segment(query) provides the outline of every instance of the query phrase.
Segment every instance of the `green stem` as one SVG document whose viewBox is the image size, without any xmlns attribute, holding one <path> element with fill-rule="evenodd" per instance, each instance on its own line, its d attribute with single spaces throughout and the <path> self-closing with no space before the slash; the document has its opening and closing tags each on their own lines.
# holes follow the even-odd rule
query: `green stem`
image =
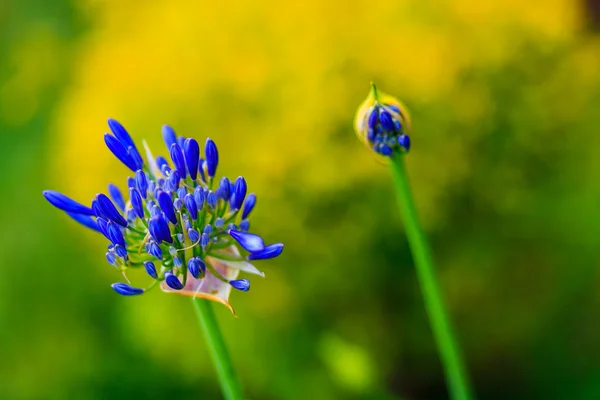
<svg viewBox="0 0 600 400">
<path fill-rule="evenodd" d="M 210 354 L 217 372 L 224 398 L 227 400 L 240 400 L 243 398 L 241 388 L 233 367 L 229 354 L 226 347 L 215 317 L 211 302 L 204 299 L 192 299 L 193 303 L 208 346 Z"/>
<path fill-rule="evenodd" d="M 406 233 L 416 266 L 417 275 L 422 289 L 426 309 L 429 317 L 432 330 L 442 361 L 451 398 L 457 400 L 468 400 L 472 397 L 467 374 L 458 345 L 454 337 L 437 281 L 432 258 L 427 241 L 418 218 L 405 169 L 403 156 L 397 153 L 390 164 L 399 201 L 399 207 L 405 223 Z"/>
</svg>

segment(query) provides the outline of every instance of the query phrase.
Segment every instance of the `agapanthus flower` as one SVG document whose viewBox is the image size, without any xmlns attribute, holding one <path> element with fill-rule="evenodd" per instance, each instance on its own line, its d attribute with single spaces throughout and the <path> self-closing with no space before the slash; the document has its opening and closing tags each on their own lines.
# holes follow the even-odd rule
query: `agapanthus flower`
<svg viewBox="0 0 600 400">
<path fill-rule="evenodd" d="M 261 237 L 248 231 L 250 227 L 249 216 L 256 204 L 256 195 L 248 192 L 246 180 L 241 176 L 232 181 L 225 177 L 219 180 L 215 178 L 220 156 L 212 139 L 206 139 L 203 156 L 196 139 L 177 136 L 171 127 L 163 126 L 163 137 L 171 163 L 163 156 L 154 157 L 145 142 L 145 161 L 126 129 L 115 120 L 109 119 L 111 134 L 105 134 L 105 143 L 114 155 L 134 173 L 126 181 L 128 191 L 122 192 L 114 185 L 108 185 L 108 195 L 98 193 L 88 207 L 56 191 L 44 191 L 44 196 L 54 206 L 64 211 L 77 222 L 104 235 L 110 242 L 106 256 L 107 261 L 122 273 L 128 283 L 119 282 L 112 285 L 114 291 L 125 296 L 139 295 L 159 285 L 163 291 L 203 298 L 221 303 L 233 310 L 228 300 L 232 288 L 242 291 L 250 290 L 250 280 L 238 278 L 240 271 L 264 277 L 264 273 L 257 269 L 250 261 L 274 258 L 282 253 L 284 246 L 280 243 L 267 245 Z M 131 268 L 142 268 L 152 280 L 149 286 L 142 288 L 131 286 L 125 274 Z"/>
<path fill-rule="evenodd" d="M 410 117 L 406 109 L 402 103 L 394 97 L 378 90 L 373 83 L 372 88 L 366 100 L 360 105 L 355 118 L 355 129 L 362 142 L 368 147 L 380 155 L 388 157 L 396 153 L 405 153 L 409 151 L 410 147 Z"/>
</svg>

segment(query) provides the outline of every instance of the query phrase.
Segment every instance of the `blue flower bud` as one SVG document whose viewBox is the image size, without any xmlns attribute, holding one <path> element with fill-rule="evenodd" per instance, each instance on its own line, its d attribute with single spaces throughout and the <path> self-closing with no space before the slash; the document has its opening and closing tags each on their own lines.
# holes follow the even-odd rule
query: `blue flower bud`
<svg viewBox="0 0 600 400">
<path fill-rule="evenodd" d="M 409 151 L 410 149 L 411 144 L 410 139 L 408 135 L 405 134 L 398 137 L 398 143 L 405 151 Z"/>
<path fill-rule="evenodd" d="M 168 150 L 170 149 L 173 144 L 177 143 L 176 140 L 177 140 L 176 135 L 173 129 L 173 128 L 168 125 L 163 125 L 162 129 L 162 133 L 163 139 Z"/>
<path fill-rule="evenodd" d="M 205 169 L 205 161 L 201 158 L 200 157 L 199 162 L 198 171 L 203 182 L 206 182 Z"/>
<path fill-rule="evenodd" d="M 179 173 L 181 177 L 185 179 L 187 173 L 186 169 L 185 160 L 183 152 L 181 148 L 178 144 L 172 144 L 170 151 L 170 155 L 175 167 Z"/>
<path fill-rule="evenodd" d="M 187 188 L 184 186 L 182 186 L 177 189 L 177 197 L 183 200 L 187 194 Z"/>
<path fill-rule="evenodd" d="M 176 276 L 170 270 L 165 272 L 165 281 L 167 285 L 171 288 L 175 290 L 179 290 L 183 289 L 184 286 Z"/>
<path fill-rule="evenodd" d="M 177 239 L 180 243 L 184 243 L 185 239 L 185 235 L 182 233 L 178 233 L 177 235 Z"/>
<path fill-rule="evenodd" d="M 191 221 L 188 215 L 183 215 L 183 221 L 185 229 L 188 230 L 193 228 Z"/>
<path fill-rule="evenodd" d="M 171 236 L 170 230 L 167 222 L 162 215 L 159 215 L 150 219 L 149 226 L 149 231 L 151 235 L 159 244 L 162 242 L 173 243 L 173 239 Z"/>
<path fill-rule="evenodd" d="M 158 194 L 157 200 L 161 209 L 169 221 L 175 225 L 178 223 L 178 222 L 174 207 L 173 202 L 170 195 L 164 191 L 160 191 Z"/>
<path fill-rule="evenodd" d="M 227 177 L 223 177 L 220 182 L 219 189 L 222 191 L 223 199 L 228 200 L 231 194 L 230 187 L 231 189 L 231 184 L 228 178 Z"/>
<path fill-rule="evenodd" d="M 242 279 L 238 280 L 233 280 L 229 281 L 229 284 L 234 288 L 241 291 L 248 292 L 250 289 L 250 281 L 247 279 Z"/>
<path fill-rule="evenodd" d="M 185 204 L 186 207 L 190 215 L 190 216 L 193 220 L 197 220 L 198 216 L 198 208 L 196 202 L 194 198 L 191 194 L 187 194 L 184 198 Z"/>
<path fill-rule="evenodd" d="M 282 253 L 284 245 L 280 243 L 274 244 L 267 246 L 261 251 L 251 253 L 247 258 L 249 260 L 256 260 L 269 259 L 274 258 L 278 256 Z"/>
<path fill-rule="evenodd" d="M 243 232 L 247 232 L 248 231 L 250 227 L 250 223 L 249 220 L 245 219 L 240 223 L 239 228 L 239 230 Z"/>
<path fill-rule="evenodd" d="M 183 209 L 183 205 L 184 205 L 182 200 L 178 198 L 174 200 L 174 206 L 177 211 L 181 211 Z"/>
<path fill-rule="evenodd" d="M 205 233 L 204 232 L 201 236 L 201 242 L 200 240 L 201 247 L 202 247 L 204 251 L 206 247 L 209 244 L 210 238 L 209 234 Z"/>
<path fill-rule="evenodd" d="M 393 124 L 392 118 L 389 112 L 383 108 L 379 110 L 379 114 L 380 120 L 383 130 L 387 132 L 393 132 L 395 129 L 394 122 Z"/>
<path fill-rule="evenodd" d="M 214 142 L 209 138 L 206 142 L 205 148 L 205 152 L 207 167 L 207 172 L 210 177 L 214 177 L 215 175 L 218 164 L 218 151 L 216 146 Z"/>
<path fill-rule="evenodd" d="M 95 215 L 94 211 L 90 208 L 83 205 L 60 193 L 55 191 L 48 190 L 43 192 L 43 195 L 46 199 L 49 202 L 55 207 L 60 209 L 64 211 L 78 214 L 91 215 Z"/>
<path fill-rule="evenodd" d="M 183 150 L 186 138 L 183 136 L 178 136 L 177 139 L 177 143 L 182 150 Z"/>
<path fill-rule="evenodd" d="M 181 178 L 179 173 L 176 169 L 175 171 L 172 171 L 164 184 L 164 188 L 165 190 L 170 192 L 174 192 L 178 189 L 180 182 Z"/>
<path fill-rule="evenodd" d="M 195 139 L 189 138 L 185 140 L 183 150 L 184 148 L 185 158 L 186 162 L 190 176 L 194 180 L 196 180 L 198 172 L 199 158 L 200 154 L 200 150 L 198 142 Z"/>
<path fill-rule="evenodd" d="M 234 192 L 232 197 L 232 201 L 231 205 L 233 209 L 240 209 L 244 201 L 246 194 L 247 190 L 247 186 L 246 182 L 244 178 L 240 176 L 236 179 L 235 183 Z"/>
<path fill-rule="evenodd" d="M 159 155 L 156 159 L 156 162 L 158 167 L 164 175 L 169 175 L 165 172 L 169 172 L 172 170 L 171 169 L 168 162 L 164 157 L 160 156 Z"/>
<path fill-rule="evenodd" d="M 97 223 L 93 218 L 87 215 L 67 212 L 67 215 L 82 225 L 87 227 L 98 232 L 101 232 Z"/>
<path fill-rule="evenodd" d="M 127 150 L 119 140 L 113 136 L 107 133 L 104 137 L 105 143 L 109 149 L 122 163 L 133 171 L 137 170 L 136 166 L 136 162 L 132 159 Z"/>
<path fill-rule="evenodd" d="M 102 215 L 100 215 L 124 227 L 127 227 L 127 222 L 123 216 L 119 212 L 115 206 L 112 202 L 105 194 L 99 194 L 96 196 L 96 200 Z"/>
<path fill-rule="evenodd" d="M 144 210 L 143 201 L 141 196 L 137 189 L 133 188 L 130 188 L 130 198 L 131 204 L 136 215 L 141 219 L 143 219 L 145 215 Z"/>
<path fill-rule="evenodd" d="M 155 279 L 158 279 L 158 275 L 155 264 L 153 262 L 147 261 L 143 263 L 145 264 L 144 265 L 145 269 L 149 276 L 150 276 Z"/>
<path fill-rule="evenodd" d="M 216 228 L 220 228 L 224 225 L 224 221 L 223 218 L 217 218 L 217 220 L 215 222 L 215 226 Z"/>
<path fill-rule="evenodd" d="M 109 264 L 114 265 L 116 266 L 117 260 L 116 256 L 114 252 L 109 251 L 109 252 L 106 253 L 106 258 Z"/>
<path fill-rule="evenodd" d="M 197 243 L 199 241 L 200 237 L 200 235 L 198 231 L 194 229 L 188 229 L 188 237 L 189 237 L 191 242 L 193 243 Z"/>
<path fill-rule="evenodd" d="M 133 147 L 129 147 L 128 150 L 128 154 L 133 162 L 136 169 L 137 170 L 143 168 L 144 164 L 143 158 L 141 156 L 137 150 Z"/>
<path fill-rule="evenodd" d="M 146 249 L 148 254 L 149 254 L 158 259 L 161 260 L 163 259 L 163 254 L 162 250 L 159 245 L 155 242 L 153 241 L 149 241 L 149 242 Z"/>
<path fill-rule="evenodd" d="M 141 157 L 137 149 L 133 140 L 124 127 L 117 121 L 113 119 L 108 119 L 108 124 L 110 129 L 115 136 L 122 144 L 126 148 L 132 148 L 133 152 L 137 153 L 137 157 L 141 158 Z"/>
<path fill-rule="evenodd" d="M 141 170 L 138 170 L 135 175 L 135 180 L 136 186 L 139 192 L 144 199 L 146 199 L 149 186 L 148 181 L 147 175 Z"/>
<path fill-rule="evenodd" d="M 188 269 L 192 276 L 197 279 L 204 275 L 205 273 L 206 267 L 203 261 L 198 257 L 193 257 L 195 258 L 191 258 L 188 262 Z"/>
<path fill-rule="evenodd" d="M 214 192 L 210 191 L 209 190 L 207 197 L 207 203 L 212 210 L 213 210 L 216 208 L 217 204 L 217 198 Z"/>
<path fill-rule="evenodd" d="M 386 144 L 381 144 L 378 150 L 379 153 L 385 156 L 389 156 L 393 154 L 393 151 L 391 147 Z"/>
<path fill-rule="evenodd" d="M 108 187 L 108 191 L 110 196 L 116 205 L 118 206 L 121 211 L 125 211 L 125 201 L 122 194 L 120 190 L 117 186 L 113 184 L 109 184 Z"/>
<path fill-rule="evenodd" d="M 171 246 L 169 248 L 169 253 L 171 256 L 172 257 L 176 257 L 178 255 L 177 250 L 175 247 Z"/>
<path fill-rule="evenodd" d="M 103 214 L 99 204 L 97 200 L 93 199 L 95 200 L 92 201 L 91 208 L 94 214 L 94 216 L 99 217 L 101 217 Z"/>
<path fill-rule="evenodd" d="M 242 215 L 242 219 L 245 220 L 251 212 L 253 209 L 256 203 L 256 196 L 253 192 L 246 197 L 244 204 Z"/>
<path fill-rule="evenodd" d="M 265 247 L 263 239 L 259 235 L 251 234 L 246 232 L 242 232 L 234 230 L 231 230 L 227 233 L 233 238 L 246 250 L 252 253 L 255 252 L 262 251 Z"/>
<path fill-rule="evenodd" d="M 136 288 L 130 286 L 130 285 L 123 283 L 115 283 L 111 285 L 112 289 L 119 294 L 125 296 L 132 296 L 139 295 L 144 293 L 144 289 Z"/>
<path fill-rule="evenodd" d="M 174 266 L 178 268 L 182 266 L 183 262 L 179 256 L 175 256 L 174 258 L 173 256 L 173 262 Z"/>
<path fill-rule="evenodd" d="M 121 230 L 116 224 L 111 221 L 109 221 L 107 225 L 107 232 L 110 240 L 113 244 L 118 245 L 125 247 L 125 240 L 123 234 Z"/>
<path fill-rule="evenodd" d="M 150 193 L 154 193 L 156 189 L 156 182 L 154 181 L 150 181 L 148 185 L 148 190 Z"/>
<path fill-rule="evenodd" d="M 201 187 L 197 187 L 194 191 L 194 199 L 199 210 L 200 210 L 204 207 L 205 197 L 204 189 Z"/>
<path fill-rule="evenodd" d="M 118 244 L 114 247 L 115 252 L 117 255 L 118 256 L 124 259 L 126 259 L 128 254 L 127 255 L 127 250 L 122 246 Z"/>
<path fill-rule="evenodd" d="M 213 229 L 212 225 L 208 224 L 204 227 L 203 232 L 203 233 L 208 234 L 210 235 L 213 231 Z"/>
</svg>

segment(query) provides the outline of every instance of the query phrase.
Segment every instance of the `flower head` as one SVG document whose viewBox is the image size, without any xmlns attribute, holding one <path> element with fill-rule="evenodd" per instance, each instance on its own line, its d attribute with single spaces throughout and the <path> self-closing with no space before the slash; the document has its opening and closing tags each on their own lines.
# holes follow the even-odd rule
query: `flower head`
<svg viewBox="0 0 600 400">
<path fill-rule="evenodd" d="M 363 143 L 378 154 L 388 157 L 396 153 L 405 153 L 409 151 L 410 147 L 410 117 L 404 105 L 394 97 L 379 91 L 372 82 L 372 87 L 368 96 L 358 109 L 355 119 L 355 129 L 357 134 Z"/>
<path fill-rule="evenodd" d="M 106 256 L 107 261 L 125 275 L 130 268 L 144 269 L 153 282 L 145 288 L 139 288 L 123 283 L 112 284 L 113 291 L 125 296 L 140 295 L 158 285 L 166 292 L 198 297 L 222 303 L 234 311 L 229 302 L 231 288 L 247 292 L 250 288 L 249 279 L 237 279 L 240 271 L 265 277 L 263 273 L 248 261 L 275 258 L 284 250 L 281 243 L 266 245 L 260 236 L 248 232 L 250 225 L 248 218 L 256 202 L 256 194 L 247 194 L 246 180 L 240 176 L 232 182 L 225 177 L 220 180 L 215 179 L 219 156 L 216 144 L 210 139 L 206 140 L 203 159 L 198 142 L 192 138 L 177 137 L 173 128 L 164 125 L 162 132 L 172 164 L 163 156 L 154 157 L 145 142 L 146 160 L 142 157 L 129 134 L 121 124 L 111 119 L 108 124 L 113 134 L 105 134 L 106 147 L 126 166 L 134 172 L 134 176 L 127 179 L 127 190 L 122 192 L 113 184 L 108 186 L 109 196 L 100 193 L 93 199 L 89 207 L 55 191 L 44 191 L 44 196 L 54 206 L 64 211 L 77 222 L 104 235 L 110 242 Z"/>
</svg>

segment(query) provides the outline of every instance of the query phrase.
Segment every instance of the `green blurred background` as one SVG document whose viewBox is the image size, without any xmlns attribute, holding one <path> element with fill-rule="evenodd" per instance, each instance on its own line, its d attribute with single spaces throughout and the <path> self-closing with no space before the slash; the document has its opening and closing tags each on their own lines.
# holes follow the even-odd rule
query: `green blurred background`
<svg viewBox="0 0 600 400">
<path fill-rule="evenodd" d="M 108 286 L 121 278 L 104 260 L 106 241 L 77 225 L 45 202 L 40 191 L 51 187 L 86 202 L 110 181 L 124 186 L 127 170 L 106 150 L 102 139 L 108 117 L 119 118 L 137 140 L 145 139 L 161 152 L 160 126 L 167 122 L 185 136 L 214 138 L 221 152 L 221 171 L 231 177 L 243 174 L 259 199 L 252 226 L 268 240 L 287 244 L 283 257 L 261 264 L 267 279 L 254 278 L 252 292 L 231 295 L 240 318 L 235 320 L 224 306 L 216 310 L 249 399 L 443 399 L 448 396 L 386 168 L 362 147 L 352 131 L 353 112 L 368 92 L 370 80 L 402 99 L 413 113 L 413 147 L 407 162 L 419 209 L 438 262 L 440 278 L 479 399 L 600 399 L 600 182 L 600 7 L 597 1 L 402 1 L 390 0 L 273 2 L 269 1 L 38 1 L 0 0 L 0 399 L 220 399 L 219 388 L 188 298 L 155 292 L 136 298 L 117 297 Z"/>
</svg>

